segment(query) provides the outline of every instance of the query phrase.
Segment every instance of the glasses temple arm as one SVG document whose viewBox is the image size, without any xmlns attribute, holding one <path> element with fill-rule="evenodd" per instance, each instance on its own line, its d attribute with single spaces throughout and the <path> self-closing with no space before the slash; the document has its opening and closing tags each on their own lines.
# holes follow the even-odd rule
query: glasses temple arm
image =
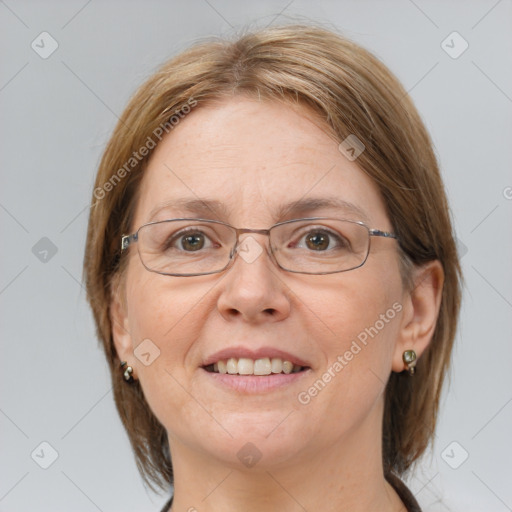
<svg viewBox="0 0 512 512">
<path fill-rule="evenodd" d="M 121 242 L 121 252 L 122 252 L 128 248 L 131 243 L 137 241 L 138 235 L 137 237 L 137 233 L 135 233 L 131 235 L 122 235 Z"/>
<path fill-rule="evenodd" d="M 398 240 L 398 236 L 393 233 L 376 229 L 369 229 L 370 236 L 377 236 L 381 237 L 392 238 Z"/>
</svg>

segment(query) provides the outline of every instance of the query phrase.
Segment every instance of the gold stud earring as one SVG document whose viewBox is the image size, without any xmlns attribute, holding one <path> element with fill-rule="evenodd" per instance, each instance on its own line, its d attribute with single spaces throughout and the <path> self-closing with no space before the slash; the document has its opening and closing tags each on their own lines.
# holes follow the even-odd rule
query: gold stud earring
<svg viewBox="0 0 512 512">
<path fill-rule="evenodd" d="M 403 352 L 403 361 L 406 367 L 406 369 L 409 373 L 410 375 L 414 375 L 415 373 L 415 368 L 417 360 L 417 356 L 415 351 L 413 350 L 407 350 Z"/>
<path fill-rule="evenodd" d="M 133 375 L 132 377 L 133 372 L 133 368 L 128 365 L 127 367 L 127 363 L 128 362 L 124 361 L 120 363 L 121 369 L 124 370 L 123 374 L 124 380 L 131 384 L 134 380 Z"/>
</svg>

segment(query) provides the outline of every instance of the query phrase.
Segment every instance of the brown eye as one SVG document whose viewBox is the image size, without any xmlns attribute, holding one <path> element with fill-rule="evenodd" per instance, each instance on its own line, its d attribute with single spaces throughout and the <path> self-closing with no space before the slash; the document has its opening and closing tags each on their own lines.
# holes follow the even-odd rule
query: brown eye
<svg viewBox="0 0 512 512">
<path fill-rule="evenodd" d="M 189 251 L 195 251 L 199 250 L 203 248 L 205 243 L 204 236 L 205 235 L 198 233 L 194 234 L 189 234 L 181 238 L 181 245 L 184 250 Z"/>
<path fill-rule="evenodd" d="M 329 246 L 329 235 L 324 232 L 319 231 L 310 233 L 306 237 L 306 245 L 309 249 L 318 251 L 319 250 L 326 250 Z"/>
<path fill-rule="evenodd" d="M 299 249 L 304 249 L 311 252 L 322 252 L 329 253 L 331 256 L 335 251 L 338 255 L 342 251 L 344 252 L 350 249 L 351 245 L 349 241 L 342 233 L 325 228 L 317 228 L 309 228 L 290 246 Z"/>
</svg>

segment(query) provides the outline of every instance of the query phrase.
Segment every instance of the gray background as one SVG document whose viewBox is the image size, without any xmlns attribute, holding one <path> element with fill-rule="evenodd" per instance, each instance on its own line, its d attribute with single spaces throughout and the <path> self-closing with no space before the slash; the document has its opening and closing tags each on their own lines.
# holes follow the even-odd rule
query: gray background
<svg viewBox="0 0 512 512">
<path fill-rule="evenodd" d="M 512 182 L 510 145 L 512 140 L 512 4 L 510 0 L 433 2 L 429 1 L 265 1 L 246 3 L 229 0 L 191 0 L 184 2 L 102 1 L 37 2 L 0 0 L 0 35 L 3 51 L 0 79 L 2 169 L 0 195 L 1 240 L 0 307 L 1 312 L 0 405 L 0 511 L 157 511 L 165 499 L 146 491 L 138 475 L 126 436 L 115 412 L 106 364 L 98 345 L 81 281 L 88 204 L 99 159 L 110 134 L 131 93 L 163 61 L 202 36 L 229 34 L 247 22 L 253 27 L 307 20 L 330 24 L 378 55 L 398 76 L 415 101 L 433 137 L 445 179 L 461 249 L 466 285 L 450 388 L 445 394 L 433 452 L 425 458 L 408 482 L 426 511 L 512 511 L 511 463 L 512 385 L 511 367 L 512 255 Z M 441 43 L 456 30 L 470 45 L 458 58 L 451 58 Z M 40 52 L 51 49 L 45 30 L 59 43 L 56 52 L 44 59 L 30 46 L 34 40 Z M 460 51 L 462 40 L 447 39 L 452 53 Z M 39 466 L 52 462 L 52 449 L 59 456 L 46 470 Z"/>
</svg>

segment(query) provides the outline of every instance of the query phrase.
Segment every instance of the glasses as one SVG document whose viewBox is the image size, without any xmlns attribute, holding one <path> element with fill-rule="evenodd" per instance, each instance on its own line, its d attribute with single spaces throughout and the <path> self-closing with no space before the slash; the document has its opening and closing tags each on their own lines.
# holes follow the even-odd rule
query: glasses
<svg viewBox="0 0 512 512">
<path fill-rule="evenodd" d="M 394 233 L 369 228 L 363 222 L 325 217 L 313 217 L 280 222 L 268 229 L 240 229 L 220 221 L 192 218 L 181 218 L 147 223 L 130 235 L 122 235 L 120 251 L 125 252 L 131 244 L 137 242 L 140 259 L 148 271 L 171 276 L 197 276 L 222 272 L 232 265 L 238 252 L 248 262 L 254 261 L 263 251 L 261 245 L 252 237 L 246 237 L 240 245 L 239 235 L 247 233 L 261 234 L 269 236 L 270 255 L 281 270 L 305 274 L 328 274 L 349 271 L 362 266 L 367 260 L 370 248 L 370 238 L 374 236 L 398 239 Z"/>
</svg>

